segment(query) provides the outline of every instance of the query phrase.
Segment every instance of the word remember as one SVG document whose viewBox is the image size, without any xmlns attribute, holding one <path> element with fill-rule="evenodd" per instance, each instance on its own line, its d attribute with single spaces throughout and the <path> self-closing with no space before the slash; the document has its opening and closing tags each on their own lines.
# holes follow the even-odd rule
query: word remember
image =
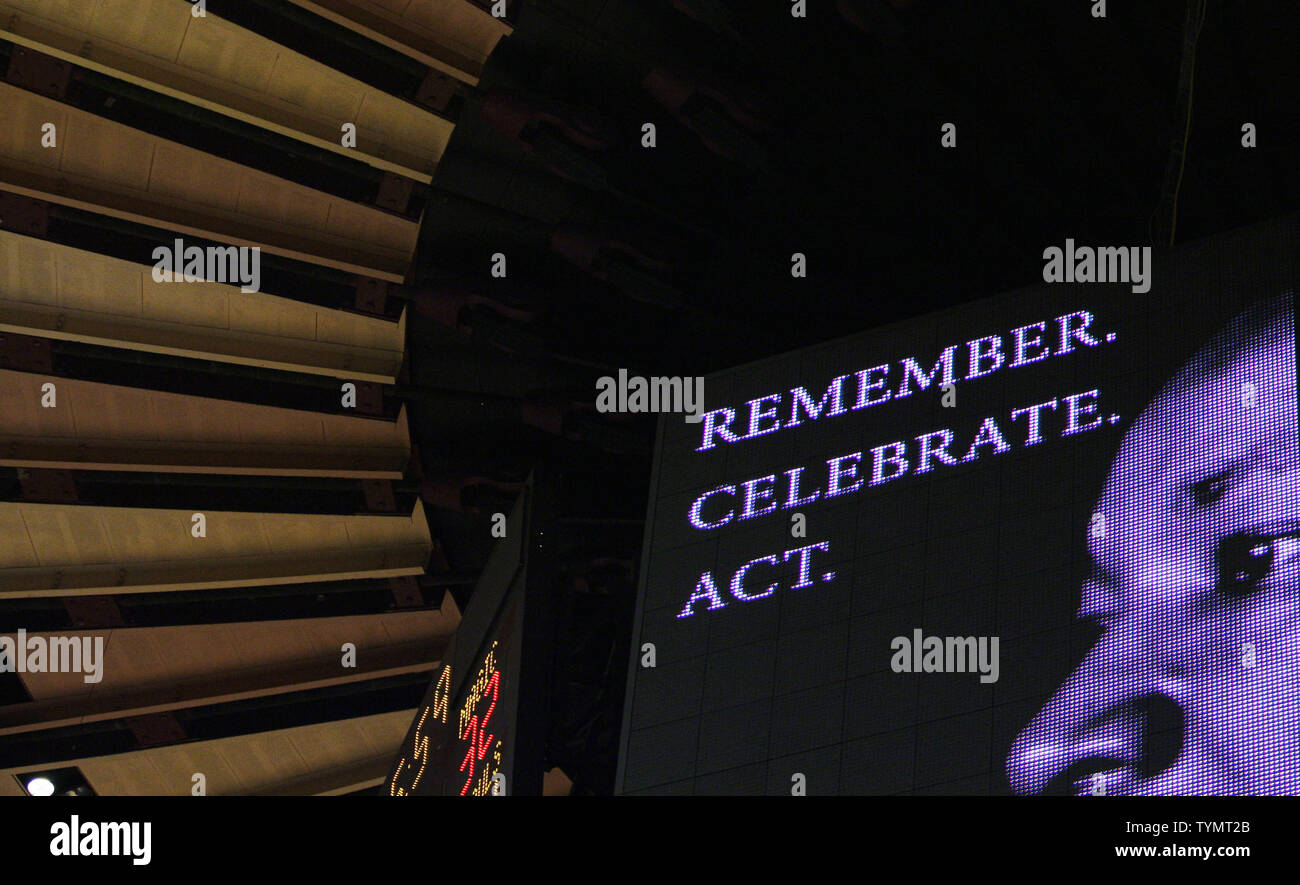
<svg viewBox="0 0 1300 885">
<path fill-rule="evenodd" d="M 835 377 L 818 398 L 803 386 L 748 401 L 743 407 L 714 409 L 703 414 L 702 441 L 696 452 L 710 451 L 721 443 L 733 444 L 900 399 L 935 386 L 942 387 L 987 376 L 1002 369 L 1020 367 L 1114 341 L 1113 333 L 1097 338 L 1089 330 L 1095 318 L 1090 312 L 1081 311 L 1012 329 L 1007 340 L 1001 335 L 992 335 L 945 347 L 929 368 L 912 357 Z M 1055 325 L 1049 334 L 1048 323 Z"/>
</svg>

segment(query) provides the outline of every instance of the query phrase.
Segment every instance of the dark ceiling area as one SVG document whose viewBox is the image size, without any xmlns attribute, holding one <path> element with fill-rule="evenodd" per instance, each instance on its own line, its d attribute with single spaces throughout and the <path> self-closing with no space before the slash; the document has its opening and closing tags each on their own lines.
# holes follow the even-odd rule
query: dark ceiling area
<svg viewBox="0 0 1300 885">
<path fill-rule="evenodd" d="M 503 211 L 470 235 L 449 212 L 446 231 L 426 219 L 422 268 L 475 272 L 497 251 L 520 257 L 507 281 L 487 281 L 485 295 L 534 287 L 546 340 L 553 352 L 613 366 L 685 375 L 732 365 L 1039 280 L 1045 246 L 1062 242 L 1169 245 L 1285 213 L 1300 204 L 1300 108 L 1295 100 L 1300 9 L 1281 2 L 1110 3 L 1105 18 L 1093 18 L 1091 3 L 811 1 L 805 19 L 791 17 L 789 2 L 538 2 L 521 7 L 517 29 L 492 58 L 482 83 L 559 105 L 575 125 L 590 119 L 610 132 L 585 149 L 556 125 L 534 125 L 512 140 L 476 107 L 463 115 L 435 185 Z M 567 228 L 586 228 L 594 238 L 630 237 L 637 256 L 604 249 L 610 268 L 579 267 L 553 240 Z M 657 147 L 643 148 L 637 135 L 646 121 L 657 125 Z M 791 254 L 807 255 L 807 279 L 791 279 Z M 956 124 L 956 147 L 940 146 L 943 124 Z M 1255 124 L 1258 147 L 1242 147 L 1244 123 Z"/>
</svg>

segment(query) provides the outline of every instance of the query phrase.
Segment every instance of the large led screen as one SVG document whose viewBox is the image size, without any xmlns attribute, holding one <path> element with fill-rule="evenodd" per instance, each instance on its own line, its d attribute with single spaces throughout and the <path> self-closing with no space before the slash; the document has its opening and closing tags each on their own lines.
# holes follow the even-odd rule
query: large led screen
<svg viewBox="0 0 1300 885">
<path fill-rule="evenodd" d="M 1044 246 L 1043 282 L 1016 292 L 706 377 L 703 421 L 661 418 L 625 715 L 618 790 L 627 794 L 1283 794 L 1300 792 L 1300 602 L 1300 454 L 1297 441 L 1294 301 L 1298 224 L 1289 220 L 1168 251 L 1066 242 Z M 794 282 L 791 296 L 816 301 Z"/>
</svg>

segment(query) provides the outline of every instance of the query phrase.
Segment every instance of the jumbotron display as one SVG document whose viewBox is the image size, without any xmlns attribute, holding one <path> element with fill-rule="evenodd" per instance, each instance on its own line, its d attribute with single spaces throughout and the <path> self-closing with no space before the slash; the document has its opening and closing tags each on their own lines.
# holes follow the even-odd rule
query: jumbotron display
<svg viewBox="0 0 1300 885">
<path fill-rule="evenodd" d="M 1300 417 L 1297 413 L 1295 307 L 1298 224 L 1292 219 L 1155 255 L 1143 284 L 1050 283 L 707 377 L 703 420 L 661 419 L 619 770 L 619 791 L 628 794 L 1077 794 L 1085 796 L 1300 793 L 1300 700 L 1295 643 L 1300 619 Z"/>
</svg>

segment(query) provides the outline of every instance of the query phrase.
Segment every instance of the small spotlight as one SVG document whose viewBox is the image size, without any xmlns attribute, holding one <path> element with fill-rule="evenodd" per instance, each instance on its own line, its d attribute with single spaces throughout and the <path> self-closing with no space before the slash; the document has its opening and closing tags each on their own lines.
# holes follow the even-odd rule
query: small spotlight
<svg viewBox="0 0 1300 885">
<path fill-rule="evenodd" d="M 61 768 L 22 772 L 13 775 L 18 784 L 28 796 L 65 796 L 96 795 L 79 769 L 74 766 Z"/>
<path fill-rule="evenodd" d="M 26 789 L 29 795 L 34 796 L 51 796 L 54 792 L 54 785 L 49 779 L 42 777 L 35 777 L 26 784 Z"/>
</svg>

